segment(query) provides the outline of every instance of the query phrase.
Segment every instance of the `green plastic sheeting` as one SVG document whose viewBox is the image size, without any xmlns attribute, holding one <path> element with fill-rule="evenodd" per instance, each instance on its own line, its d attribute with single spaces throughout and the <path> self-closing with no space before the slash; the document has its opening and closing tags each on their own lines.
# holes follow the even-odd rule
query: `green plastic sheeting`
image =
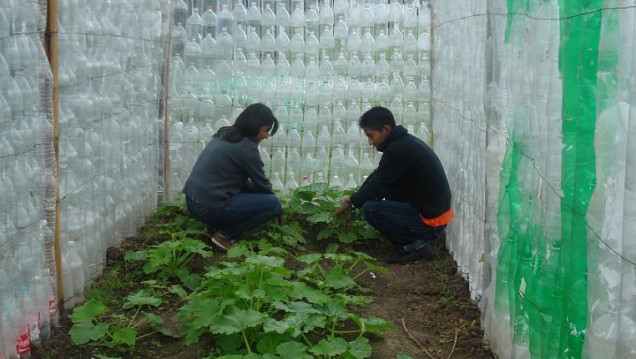
<svg viewBox="0 0 636 359">
<path fill-rule="evenodd" d="M 597 109 L 597 79 L 599 43 L 601 26 L 601 1 L 559 0 L 561 34 L 559 64 L 563 87 L 562 122 L 563 145 L 561 183 L 561 233 L 547 233 L 541 230 L 542 222 L 553 220 L 542 212 L 546 200 L 537 198 L 536 185 L 530 156 L 525 153 L 523 121 L 530 118 L 519 118 L 525 112 L 514 109 L 511 136 L 501 169 L 498 218 L 498 224 L 501 243 L 498 255 L 495 309 L 503 313 L 508 313 L 516 351 L 528 348 L 532 358 L 581 358 L 587 318 L 587 225 L 585 216 L 595 185 L 594 133 Z M 515 17 L 544 0 L 526 1 L 508 0 L 509 19 L 505 37 L 507 41 L 515 38 L 513 23 Z"/>
</svg>

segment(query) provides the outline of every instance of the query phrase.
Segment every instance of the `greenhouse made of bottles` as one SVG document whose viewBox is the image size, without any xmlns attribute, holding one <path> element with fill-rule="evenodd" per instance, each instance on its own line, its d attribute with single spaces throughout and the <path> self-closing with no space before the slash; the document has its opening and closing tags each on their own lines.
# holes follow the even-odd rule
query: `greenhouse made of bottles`
<svg viewBox="0 0 636 359">
<path fill-rule="evenodd" d="M 432 147 L 442 161 L 451 186 L 455 216 L 447 231 L 446 245 L 481 312 L 484 338 L 497 358 L 636 359 L 636 0 L 135 0 L 0 0 L 0 349 L 0 358 L 15 358 L 15 319 L 25 315 L 19 299 L 27 295 L 46 314 L 50 305 L 72 309 L 87 283 L 99 277 L 105 267 L 106 249 L 134 235 L 162 201 L 178 196 L 197 156 L 218 128 L 229 125 L 248 104 L 261 102 L 272 108 L 282 127 L 259 146 L 267 174 L 281 193 L 305 183 L 325 182 L 352 189 L 375 168 L 380 158 L 358 126 L 359 115 L 377 104 L 391 109 L 397 122 Z M 57 319 L 44 315 L 40 321 L 42 338 Z"/>
</svg>

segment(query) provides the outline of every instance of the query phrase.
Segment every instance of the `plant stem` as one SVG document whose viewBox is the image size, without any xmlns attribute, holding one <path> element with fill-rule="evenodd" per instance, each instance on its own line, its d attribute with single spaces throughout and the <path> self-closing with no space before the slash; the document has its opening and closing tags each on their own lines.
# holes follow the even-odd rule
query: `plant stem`
<svg viewBox="0 0 636 359">
<path fill-rule="evenodd" d="M 136 337 L 137 342 L 138 341 L 146 337 L 154 334 L 158 332 L 159 331 L 152 331 L 154 332 L 147 333 Z"/>
<path fill-rule="evenodd" d="M 248 339 L 244 330 L 241 330 L 242 334 L 248 353 L 252 353 Z"/>
<path fill-rule="evenodd" d="M 127 327 L 131 327 L 131 326 L 135 319 L 141 309 L 141 306 L 138 306 L 136 311 L 135 313 L 129 322 L 127 326 Z"/>
</svg>

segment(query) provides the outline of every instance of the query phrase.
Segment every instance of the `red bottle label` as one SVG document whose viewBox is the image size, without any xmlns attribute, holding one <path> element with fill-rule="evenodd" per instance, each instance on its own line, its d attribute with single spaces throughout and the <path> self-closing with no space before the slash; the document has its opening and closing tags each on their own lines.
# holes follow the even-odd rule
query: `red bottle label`
<svg viewBox="0 0 636 359">
<path fill-rule="evenodd" d="M 57 308 L 55 298 L 54 299 L 53 297 L 49 299 L 49 314 L 51 318 L 57 314 Z"/>
<path fill-rule="evenodd" d="M 26 354 L 30 353 L 30 332 L 28 326 L 25 326 L 22 333 L 16 338 L 16 346 L 18 354 Z"/>
</svg>

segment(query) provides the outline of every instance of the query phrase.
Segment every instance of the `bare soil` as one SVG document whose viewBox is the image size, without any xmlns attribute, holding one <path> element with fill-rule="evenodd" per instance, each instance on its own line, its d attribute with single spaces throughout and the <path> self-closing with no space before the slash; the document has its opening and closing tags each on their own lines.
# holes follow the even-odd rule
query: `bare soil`
<svg viewBox="0 0 636 359">
<path fill-rule="evenodd" d="M 415 358 L 442 359 L 490 359 L 495 358 L 484 341 L 480 323 L 480 313 L 475 303 L 470 300 L 467 282 L 457 273 L 456 265 L 441 241 L 435 244 L 436 258 L 403 265 L 385 264 L 390 274 L 366 274 L 360 278 L 362 285 L 370 289 L 375 301 L 364 308 L 364 314 L 380 317 L 395 324 L 396 328 L 380 337 L 370 337 L 373 347 L 372 359 L 394 359 L 399 352 Z M 114 357 L 141 359 L 171 358 L 176 359 L 190 359 L 207 357 L 213 345 L 213 338 L 203 338 L 198 345 L 186 346 L 182 340 L 159 335 L 149 336 L 137 342 L 134 353 L 123 354 L 85 345 L 77 346 L 71 342 L 68 332 L 71 325 L 67 312 L 61 319 L 61 326 L 43 346 L 33 350 L 32 359 L 86 359 L 99 358 L 95 354 L 102 353 Z M 122 243 L 121 248 L 109 250 L 109 266 L 121 266 L 124 252 L 135 248 L 145 241 L 138 239 L 130 239 Z M 386 241 L 378 241 L 356 248 L 378 258 L 384 258 L 392 249 Z M 174 304 L 156 313 L 165 319 L 168 328 L 176 330 L 179 324 L 175 316 L 180 303 L 175 298 Z M 215 255 L 215 261 L 222 259 L 223 255 Z M 310 242 L 306 248 L 315 250 L 319 245 L 312 248 Z M 131 291 L 118 294 L 123 298 Z M 143 328 L 139 328 L 139 334 L 143 334 Z"/>
</svg>

